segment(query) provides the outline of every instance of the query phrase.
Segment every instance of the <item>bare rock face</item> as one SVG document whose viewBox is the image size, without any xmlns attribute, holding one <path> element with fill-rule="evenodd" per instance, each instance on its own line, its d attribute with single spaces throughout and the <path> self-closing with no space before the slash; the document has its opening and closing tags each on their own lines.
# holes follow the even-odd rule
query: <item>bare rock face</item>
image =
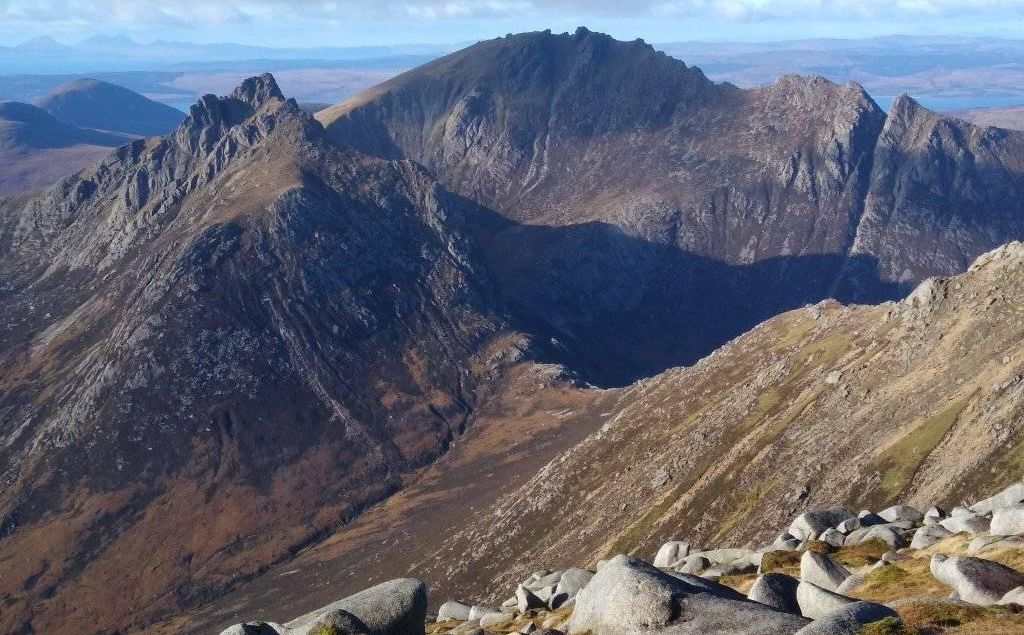
<svg viewBox="0 0 1024 635">
<path fill-rule="evenodd" d="M 465 229 L 466 215 L 474 206 L 446 192 L 414 164 L 373 159 L 330 144 L 319 124 L 282 96 L 271 76 L 249 79 L 227 98 L 203 97 L 172 136 L 134 142 L 95 167 L 32 198 L 0 200 L 0 409 L 3 482 L 0 508 L 6 553 L 19 553 L 17 564 L 5 562 L 0 590 L 12 603 L 0 618 L 0 630 L 71 628 L 77 623 L 123 624 L 198 601 L 243 575 L 285 556 L 400 487 L 402 474 L 437 457 L 464 427 L 476 393 L 468 360 L 503 327 Z M 105 600 L 77 601 L 78 580 L 104 580 Z M 124 571 L 124 561 L 148 562 L 148 567 Z M 151 584 L 152 594 L 140 600 L 133 589 Z M 69 602 L 87 608 L 71 615 L 61 608 Z"/>
<path fill-rule="evenodd" d="M 422 164 L 444 184 L 514 222 L 494 225 L 488 259 L 502 277 L 507 301 L 531 322 L 545 326 L 564 348 L 560 356 L 601 384 L 624 382 L 697 359 L 772 314 L 829 297 L 858 302 L 896 299 L 926 277 L 961 272 L 977 255 L 1024 234 L 1024 133 L 977 127 L 934 114 L 904 96 L 887 116 L 856 83 L 841 87 L 821 78 L 785 76 L 772 86 L 745 91 L 727 84 L 714 84 L 700 72 L 639 42 L 622 42 L 582 29 L 572 34 L 529 33 L 484 42 L 416 69 L 316 115 L 337 140 L 380 156 L 410 158 Z M 588 353 L 596 342 L 605 359 Z"/>
</svg>

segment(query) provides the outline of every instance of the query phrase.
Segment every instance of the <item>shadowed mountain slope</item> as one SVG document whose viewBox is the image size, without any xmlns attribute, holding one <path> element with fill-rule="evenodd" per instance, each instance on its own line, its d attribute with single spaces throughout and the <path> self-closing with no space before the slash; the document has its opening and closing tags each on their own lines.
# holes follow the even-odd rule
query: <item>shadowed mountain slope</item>
<svg viewBox="0 0 1024 635">
<path fill-rule="evenodd" d="M 1024 233 L 1024 135 L 942 119 L 904 97 L 887 118 L 859 87 L 794 76 L 753 92 L 711 83 L 700 72 L 646 47 L 579 30 L 575 35 L 529 34 L 485 42 L 411 72 L 313 118 L 281 94 L 271 76 L 253 77 L 226 98 L 203 97 L 172 135 L 133 142 L 93 167 L 34 196 L 0 200 L 0 461 L 3 471 L 0 631 L 60 633 L 96 628 L 139 630 L 159 617 L 181 617 L 307 548 L 350 524 L 355 531 L 366 507 L 398 491 L 471 507 L 448 519 L 409 501 L 342 549 L 354 564 L 325 578 L 306 568 L 303 589 L 328 588 L 367 562 L 390 563 L 373 531 L 380 527 L 405 564 L 457 590 L 504 574 L 515 544 L 548 559 L 559 549 L 572 562 L 612 549 L 645 549 L 672 526 L 706 537 L 698 514 L 746 509 L 733 495 L 755 481 L 778 488 L 804 479 L 817 488 L 822 455 L 869 476 L 873 467 L 830 453 L 846 447 L 883 461 L 878 433 L 895 429 L 865 415 L 863 434 L 836 424 L 835 407 L 860 408 L 819 387 L 818 374 L 840 363 L 868 364 L 879 347 L 903 352 L 926 327 L 911 322 L 890 341 L 873 329 L 891 307 L 785 314 L 713 355 L 704 356 L 766 317 L 832 296 L 848 301 L 899 297 L 924 276 L 964 268 L 978 252 Z M 890 362 L 861 397 L 875 413 L 923 403 L 900 392 Z M 430 466 L 454 444 L 463 482 L 436 474 Z M 915 486 L 899 467 L 887 481 L 894 496 Z M 742 540 L 757 531 L 737 515 L 727 537 Z M 823 409 L 797 429 L 788 425 L 819 399 Z M 828 485 L 819 500 L 847 497 L 853 491 Z M 633 384 L 637 378 L 703 358 L 699 363 Z M 785 460 L 784 483 L 770 483 L 776 460 Z M 575 378 L 624 389 L 583 390 Z M 956 364 L 948 350 L 927 363 Z M 979 362 L 948 379 L 985 370 Z"/>
<path fill-rule="evenodd" d="M 707 80 L 701 72 L 638 42 L 621 42 L 580 28 L 575 34 L 529 33 L 483 42 L 409 72 L 316 115 L 335 139 L 379 156 L 411 158 L 427 167 L 442 183 L 511 219 L 534 225 L 564 226 L 600 220 L 638 238 L 736 266 L 783 257 L 823 256 L 832 260 L 811 295 L 868 302 L 897 297 L 925 277 L 960 272 L 979 254 L 1024 233 L 1024 133 L 975 126 L 930 112 L 906 96 L 898 98 L 887 117 L 857 84 L 839 86 L 820 78 L 783 77 L 775 85 L 746 91 Z M 619 273 L 587 271 L 567 287 L 609 287 L 601 276 Z M 579 320 L 551 325 L 568 343 L 589 318 L 584 310 Z M 635 359 L 635 377 L 666 367 L 650 360 Z M 664 324 L 665 331 L 685 332 L 683 322 Z M 657 304 L 639 304 L 638 313 L 657 312 Z M 695 361 L 693 353 L 675 357 L 676 364 Z M 550 305 L 530 313 L 545 321 Z M 699 351 L 706 354 L 718 343 L 709 341 Z M 676 276 L 672 270 L 659 270 L 665 279 Z M 679 344 L 668 339 L 660 344 L 670 349 Z"/>
</svg>

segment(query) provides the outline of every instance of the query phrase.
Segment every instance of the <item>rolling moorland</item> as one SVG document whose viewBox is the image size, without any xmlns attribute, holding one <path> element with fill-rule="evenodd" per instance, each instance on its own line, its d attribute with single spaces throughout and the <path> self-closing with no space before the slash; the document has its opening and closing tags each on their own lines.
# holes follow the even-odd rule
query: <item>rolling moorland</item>
<svg viewBox="0 0 1024 635">
<path fill-rule="evenodd" d="M 299 614 L 388 577 L 416 574 L 443 596 L 486 599 L 538 567 L 589 565 L 617 553 L 648 554 L 681 533 L 702 544 L 755 545 L 807 507 L 954 504 L 983 497 L 1019 478 L 1019 246 L 998 247 L 1024 236 L 1024 133 L 946 118 L 901 95 L 885 113 L 858 84 L 794 75 L 753 90 L 721 83 L 641 42 L 620 42 L 582 28 L 573 34 L 529 33 L 483 42 L 410 71 L 310 116 L 267 75 L 247 79 L 227 97 L 203 96 L 171 133 L 132 141 L 47 190 L 0 199 L 0 411 L 3 473 L 0 629 L 18 633 L 156 629 L 205 633 L 249 617 Z"/>
</svg>

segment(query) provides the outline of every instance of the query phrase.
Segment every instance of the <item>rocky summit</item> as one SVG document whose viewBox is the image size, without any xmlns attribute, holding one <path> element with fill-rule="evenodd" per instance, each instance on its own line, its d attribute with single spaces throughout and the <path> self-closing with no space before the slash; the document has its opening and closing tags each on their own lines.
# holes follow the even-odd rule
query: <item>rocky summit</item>
<svg viewBox="0 0 1024 635">
<path fill-rule="evenodd" d="M 582 29 L 573 34 L 528 33 L 475 44 L 311 116 L 265 75 L 249 78 L 227 96 L 205 95 L 167 135 L 135 140 L 45 190 L 0 201 L 0 632 L 160 632 L 313 633 L 509 632 L 531 627 L 576 633 L 845 632 L 852 628 L 931 629 L 895 601 L 957 589 L 947 621 L 1014 620 L 1013 609 L 987 608 L 1019 593 L 1014 552 L 1022 521 L 1018 485 L 968 507 L 1020 478 L 1024 344 L 1024 195 L 1024 134 L 947 119 L 902 96 L 885 114 L 859 86 L 791 76 L 752 91 L 709 81 L 702 73 L 639 42 L 622 42 Z"/>
<path fill-rule="evenodd" d="M 1017 633 L 1024 629 L 1024 483 L 1016 483 L 987 499 L 947 510 L 932 505 L 925 512 L 901 503 L 875 512 L 842 507 L 811 509 L 798 516 L 769 544 L 756 548 L 698 547 L 683 539 L 663 544 L 652 563 L 624 554 L 598 561 L 593 569 L 537 570 L 521 580 L 505 602 L 488 606 L 449 600 L 424 620 L 428 599 L 422 582 L 402 579 L 386 582 L 286 623 L 250 622 L 229 627 L 220 635 L 370 635 L 493 635 L 511 633 L 546 635 L 734 634 L 739 635 L 912 635 L 916 633 Z M 969 529 L 957 525 L 958 520 L 972 520 Z"/>
</svg>

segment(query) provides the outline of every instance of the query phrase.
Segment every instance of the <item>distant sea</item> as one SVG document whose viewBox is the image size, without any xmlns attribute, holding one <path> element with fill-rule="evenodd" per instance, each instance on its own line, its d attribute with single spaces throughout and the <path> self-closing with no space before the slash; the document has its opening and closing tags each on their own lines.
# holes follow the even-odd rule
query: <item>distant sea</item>
<svg viewBox="0 0 1024 635">
<path fill-rule="evenodd" d="M 911 94 L 913 98 L 929 109 L 939 111 L 961 110 L 975 108 L 1012 106 L 1024 104 L 1024 98 L 1020 95 L 980 95 L 958 96 L 921 96 Z M 888 111 L 896 96 L 894 95 L 887 96 L 871 95 L 881 108 Z"/>
</svg>

